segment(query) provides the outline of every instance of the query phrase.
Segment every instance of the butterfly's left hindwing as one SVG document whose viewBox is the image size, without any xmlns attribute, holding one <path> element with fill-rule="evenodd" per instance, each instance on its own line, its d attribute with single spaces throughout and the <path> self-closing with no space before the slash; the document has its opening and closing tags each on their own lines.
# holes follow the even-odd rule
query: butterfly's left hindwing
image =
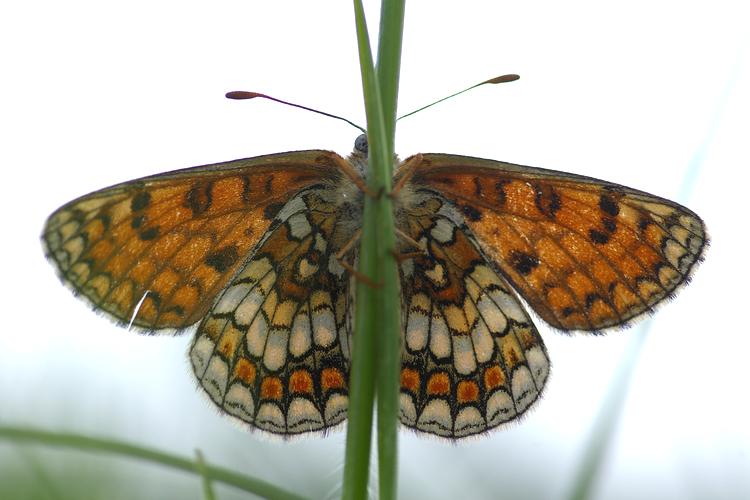
<svg viewBox="0 0 750 500">
<path fill-rule="evenodd" d="M 48 218 L 43 231 L 42 238 L 47 256 L 57 269 L 62 281 L 97 310 L 124 324 L 130 323 L 147 331 L 169 328 L 182 329 L 200 320 L 208 310 L 215 297 L 246 259 L 248 254 L 268 230 L 276 214 L 292 194 L 311 185 L 334 182 L 340 176 L 333 153 L 324 151 L 299 151 L 191 168 L 144 178 L 110 187 L 84 196 L 61 207 Z"/>
<path fill-rule="evenodd" d="M 338 216 L 337 207 L 328 201 L 330 190 L 310 189 L 289 201 L 278 215 L 277 223 L 221 294 L 200 325 L 190 351 L 192 366 L 201 386 L 221 409 L 253 427 L 276 434 L 287 435 L 326 430 L 344 420 L 348 406 L 349 312 L 349 277 L 335 258 Z"/>
</svg>

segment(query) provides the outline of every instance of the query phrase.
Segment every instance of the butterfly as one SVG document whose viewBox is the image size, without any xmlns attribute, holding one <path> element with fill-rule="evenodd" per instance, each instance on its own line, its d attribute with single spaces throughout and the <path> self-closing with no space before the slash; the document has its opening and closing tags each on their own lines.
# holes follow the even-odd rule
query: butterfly
<svg viewBox="0 0 750 500">
<path fill-rule="evenodd" d="M 326 150 L 288 152 L 179 170 L 130 181 L 89 194 L 63 205 L 47 219 L 42 238 L 46 253 L 65 285 L 97 311 L 120 323 L 147 332 L 181 332 L 197 324 L 188 356 L 199 385 L 222 411 L 256 429 L 283 436 L 326 431 L 345 421 L 348 403 L 348 379 L 353 328 L 356 249 L 364 196 L 362 185 L 367 173 L 367 139 L 361 135 L 348 159 Z M 416 431 L 454 439 L 481 433 L 517 419 L 541 396 L 551 365 L 543 341 L 524 303 L 555 330 L 595 332 L 624 324 L 649 312 L 688 282 L 708 243 L 704 222 L 688 208 L 645 192 L 579 175 L 471 157 L 442 154 L 420 154 L 404 160 L 394 172 L 394 213 L 399 239 L 402 316 L 402 365 L 400 377 L 400 421 Z"/>
</svg>

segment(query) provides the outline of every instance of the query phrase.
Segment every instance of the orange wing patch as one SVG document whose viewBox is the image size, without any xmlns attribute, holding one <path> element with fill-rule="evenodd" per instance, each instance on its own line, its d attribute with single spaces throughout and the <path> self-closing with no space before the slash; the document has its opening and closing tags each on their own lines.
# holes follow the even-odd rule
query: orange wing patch
<svg viewBox="0 0 750 500">
<path fill-rule="evenodd" d="M 707 242 L 704 224 L 698 216 L 686 208 L 673 202 L 621 186 L 575 175 L 474 158 L 424 154 L 422 163 L 412 180 L 413 186 L 436 190 L 461 212 L 466 223 L 478 240 L 483 251 L 539 315 L 554 327 L 564 330 L 595 330 L 622 324 L 652 309 L 689 279 L 690 271 L 700 259 Z"/>
<path fill-rule="evenodd" d="M 76 292 L 86 298 L 96 310 L 103 311 L 121 323 L 129 323 L 147 330 L 170 328 L 180 329 L 199 321 L 206 313 L 215 297 L 269 228 L 291 192 L 340 178 L 334 153 L 322 151 L 301 151 L 192 168 L 163 174 L 121 184 L 82 197 L 61 207 L 47 220 L 42 237 L 47 255 L 57 268 L 62 280 Z"/>
</svg>

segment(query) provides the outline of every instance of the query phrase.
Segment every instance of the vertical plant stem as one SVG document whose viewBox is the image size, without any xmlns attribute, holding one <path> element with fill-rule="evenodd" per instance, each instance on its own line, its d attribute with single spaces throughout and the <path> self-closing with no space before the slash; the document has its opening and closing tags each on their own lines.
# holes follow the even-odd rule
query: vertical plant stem
<svg viewBox="0 0 750 500">
<path fill-rule="evenodd" d="M 405 5 L 404 0 L 383 0 L 382 4 L 377 63 L 376 69 L 384 115 L 387 144 L 390 153 L 394 154 L 394 145 L 399 81 Z M 389 167 L 393 166 L 393 162 L 388 162 Z"/>
<path fill-rule="evenodd" d="M 400 289 L 398 269 L 392 255 L 396 250 L 393 213 L 390 200 L 386 198 L 379 206 L 378 223 L 380 251 L 383 260 L 383 287 L 380 304 L 384 324 L 378 336 L 377 381 L 378 477 L 380 498 L 386 500 L 395 499 L 397 495 L 398 461 L 398 422 L 401 357 L 400 334 L 401 328 Z M 404 11 L 404 0 L 384 0 L 382 3 L 377 65 L 377 80 L 379 85 L 386 140 L 384 150 L 386 159 L 383 171 L 376 173 L 382 177 L 382 186 L 390 193 L 394 155 L 395 131 Z"/>
<path fill-rule="evenodd" d="M 342 497 L 344 499 L 362 499 L 367 497 L 372 424 L 372 415 L 375 393 L 375 352 L 376 348 L 374 326 L 377 319 L 376 305 L 368 286 L 362 282 L 357 282 L 355 325 L 352 343 L 350 389 Z M 375 276 L 375 252 L 361 252 L 359 259 L 359 272 L 371 276 Z M 362 246 L 375 247 L 375 233 L 370 230 L 362 233 Z M 364 228 L 372 227 L 375 213 L 366 209 L 363 222 Z"/>
<path fill-rule="evenodd" d="M 372 415 L 375 393 L 375 377 L 377 302 L 377 289 L 357 280 L 356 291 L 356 307 L 354 331 L 352 342 L 352 362 L 350 378 L 350 395 L 342 499 L 367 499 L 372 425 Z M 377 223 L 373 200 L 366 196 L 364 205 L 362 238 L 358 265 L 359 272 L 371 278 L 373 282 L 378 282 L 377 243 L 375 228 Z M 354 0 L 356 26 L 363 86 L 366 105 L 368 92 L 377 96 L 377 87 L 373 88 L 366 75 L 366 60 L 372 68 L 372 61 L 364 12 L 361 2 Z M 373 146 L 373 130 L 370 113 L 368 108 L 368 137 L 370 141 L 370 165 L 372 165 Z M 371 175 L 368 184 L 371 189 L 373 179 Z"/>
<path fill-rule="evenodd" d="M 385 498 L 394 498 L 396 489 L 396 437 L 398 398 L 399 320 L 398 272 L 392 254 L 395 248 L 395 234 L 391 198 L 381 195 L 390 191 L 393 159 L 392 151 L 394 126 L 390 126 L 390 138 L 387 133 L 378 80 L 375 72 L 362 2 L 355 0 L 354 4 L 363 88 L 368 127 L 369 153 L 368 188 L 374 193 L 381 193 L 376 197 L 365 196 L 362 239 L 359 261 L 359 271 L 380 285 L 375 288 L 358 281 L 350 383 L 350 403 L 343 490 L 342 497 L 348 499 L 367 498 L 375 380 L 380 378 L 379 369 L 386 369 L 392 386 L 385 390 L 386 408 L 390 408 L 388 418 L 384 419 L 385 441 L 378 447 L 386 452 L 380 464 L 387 478 L 379 484 Z M 393 109 L 386 114 L 394 121 L 396 99 L 395 94 L 390 97 Z M 395 92 L 398 79 L 397 75 L 390 75 L 391 87 Z M 385 67 L 398 68 L 400 63 L 391 61 Z M 385 356 L 386 364 L 375 362 Z"/>
</svg>

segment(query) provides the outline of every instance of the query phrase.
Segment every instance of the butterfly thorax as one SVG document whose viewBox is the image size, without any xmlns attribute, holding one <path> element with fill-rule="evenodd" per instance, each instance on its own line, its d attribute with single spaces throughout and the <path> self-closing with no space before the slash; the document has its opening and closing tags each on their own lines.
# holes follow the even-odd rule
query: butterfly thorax
<svg viewBox="0 0 750 500">
<path fill-rule="evenodd" d="M 330 201 L 338 207 L 339 216 L 336 224 L 337 232 L 334 245 L 345 245 L 362 227 L 362 217 L 365 195 L 361 187 L 356 185 L 348 176 L 342 175 L 332 187 L 330 194 L 334 194 Z M 411 212 L 418 200 L 411 185 L 407 184 L 397 193 L 392 196 L 393 209 L 396 220 L 396 224 L 399 229 L 406 229 L 407 214 Z M 367 184 L 370 169 L 366 148 L 364 151 L 356 147 L 346 160 L 358 176 Z M 394 155 L 394 171 L 397 171 L 400 165 L 400 159 Z"/>
</svg>

